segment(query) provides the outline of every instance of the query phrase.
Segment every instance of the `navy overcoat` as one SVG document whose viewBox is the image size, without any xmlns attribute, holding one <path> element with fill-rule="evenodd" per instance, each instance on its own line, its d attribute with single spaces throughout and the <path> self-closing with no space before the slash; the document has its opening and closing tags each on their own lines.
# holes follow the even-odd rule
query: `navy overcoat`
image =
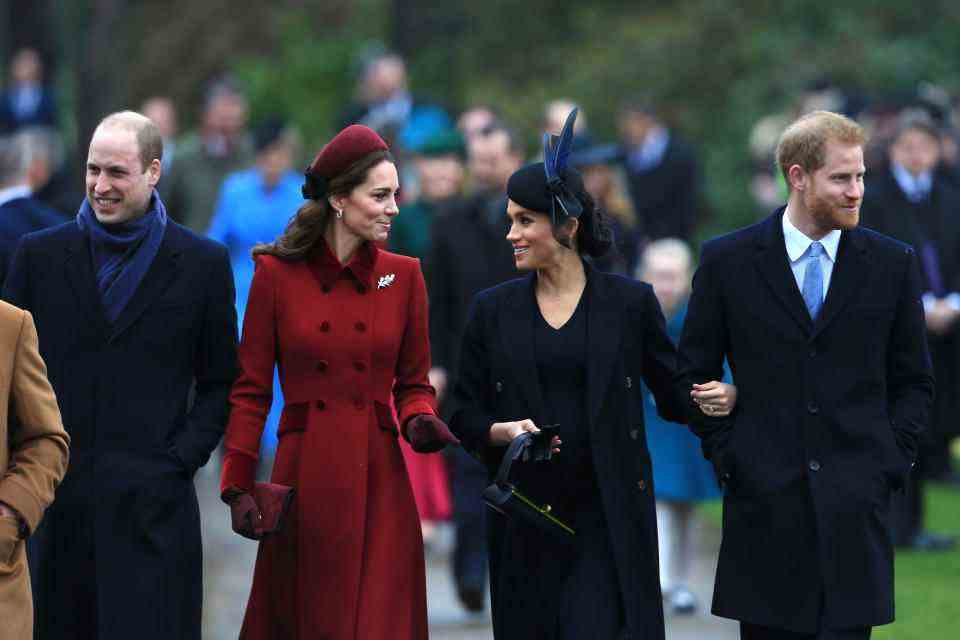
<svg viewBox="0 0 960 640">
<path fill-rule="evenodd" d="M 916 256 L 913 248 L 863 227 L 843 231 L 826 297 L 815 322 L 810 317 L 786 255 L 781 209 L 762 222 L 705 243 L 680 344 L 681 368 L 693 383 L 718 378 L 726 357 L 738 389 L 738 404 L 728 418 L 712 418 L 690 411 L 690 426 L 701 437 L 703 450 L 722 476 L 730 476 L 724 496 L 723 533 L 713 603 L 715 615 L 800 633 L 881 625 L 894 620 L 893 550 L 889 524 L 891 492 L 900 488 L 916 456 L 918 435 L 926 424 L 934 391 L 926 340 Z"/>
<path fill-rule="evenodd" d="M 236 373 L 236 323 L 233 281 L 226 248 L 168 221 L 160 249 L 134 296 L 111 326 L 100 304 L 87 237 L 74 221 L 26 236 L 18 247 L 4 288 L 4 297 L 34 314 L 42 352 L 73 446 L 69 470 L 44 521 L 30 545 L 39 638 L 60 640 L 80 637 L 200 640 L 202 566 L 199 512 L 192 476 L 219 443 L 228 415 L 228 394 Z"/>
<path fill-rule="evenodd" d="M 651 286 L 616 275 L 600 272 L 588 265 L 587 337 L 588 353 L 586 400 L 591 454 L 618 577 L 628 633 L 631 640 L 664 640 L 662 601 L 658 571 L 657 533 L 650 458 L 646 444 L 641 380 L 655 393 L 660 412 L 668 419 L 684 423 L 685 393 L 675 382 L 676 351 L 666 332 L 662 313 Z M 538 313 L 534 294 L 535 274 L 508 282 L 478 294 L 465 332 L 454 399 L 456 407 L 450 426 L 469 451 L 484 459 L 493 473 L 505 449 L 486 444 L 491 423 L 529 418 L 541 425 L 547 419 L 538 374 L 534 344 L 534 319 Z M 529 598 L 551 598 L 551 594 L 531 593 L 533 584 L 543 589 L 545 580 L 529 579 L 535 572 L 557 572 L 560 577 L 567 559 L 560 547 L 547 566 L 525 563 L 524 544 L 534 536 L 542 535 L 521 524 L 489 511 L 490 559 L 494 631 L 497 640 L 542 637 L 550 621 L 537 619 L 523 603 Z M 584 590 L 583 598 L 599 597 Z"/>
</svg>

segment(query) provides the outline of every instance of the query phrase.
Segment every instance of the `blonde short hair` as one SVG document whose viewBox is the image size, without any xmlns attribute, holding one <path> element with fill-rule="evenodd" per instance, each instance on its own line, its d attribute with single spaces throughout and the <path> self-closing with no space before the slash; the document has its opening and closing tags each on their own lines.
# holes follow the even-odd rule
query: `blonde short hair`
<svg viewBox="0 0 960 640">
<path fill-rule="evenodd" d="M 664 238 L 649 243 L 644 249 L 642 257 L 637 266 L 635 274 L 635 279 L 644 279 L 644 275 L 649 267 L 650 262 L 659 258 L 674 260 L 689 274 L 693 265 L 693 254 L 687 243 L 677 238 Z"/>
<path fill-rule="evenodd" d="M 833 112 L 818 110 L 806 114 L 788 126 L 781 136 L 776 149 L 776 161 L 789 188 L 790 185 L 789 170 L 791 166 L 798 165 L 809 174 L 823 167 L 825 163 L 827 141 L 834 141 L 863 147 L 866 142 L 866 135 L 863 128 L 853 120 L 847 117 Z"/>
</svg>

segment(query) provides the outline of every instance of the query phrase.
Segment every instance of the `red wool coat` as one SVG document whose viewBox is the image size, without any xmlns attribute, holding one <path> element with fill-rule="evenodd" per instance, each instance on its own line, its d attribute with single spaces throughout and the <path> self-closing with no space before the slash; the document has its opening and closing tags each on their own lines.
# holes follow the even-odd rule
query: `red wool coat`
<svg viewBox="0 0 960 640">
<path fill-rule="evenodd" d="M 391 406 L 391 394 L 401 421 L 420 413 L 435 414 L 435 394 L 426 377 L 430 366 L 426 290 L 418 260 L 385 252 L 368 243 L 343 267 L 324 244 L 309 261 L 287 261 L 266 255 L 258 257 L 245 318 L 240 353 L 241 374 L 231 391 L 232 410 L 226 436 L 222 486 L 249 489 L 253 484 L 260 439 L 271 400 L 273 367 L 277 363 L 285 399 L 272 482 L 295 486 L 298 492 L 291 516 L 281 534 L 260 543 L 253 584 L 241 634 L 242 640 L 426 640 L 427 628 L 423 548 L 417 512 L 398 442 L 398 423 Z"/>
</svg>

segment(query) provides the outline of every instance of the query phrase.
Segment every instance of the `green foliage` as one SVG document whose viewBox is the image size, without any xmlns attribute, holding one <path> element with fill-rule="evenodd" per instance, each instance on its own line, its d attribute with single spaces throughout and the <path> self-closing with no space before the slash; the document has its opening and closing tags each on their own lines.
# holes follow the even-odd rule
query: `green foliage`
<svg viewBox="0 0 960 640">
<path fill-rule="evenodd" d="M 713 215 L 701 234 L 710 234 L 748 223 L 760 216 L 747 191 L 753 165 L 745 145 L 752 126 L 765 115 L 786 110 L 797 93 L 814 79 L 829 76 L 846 88 L 870 94 L 911 90 L 923 80 L 958 89 L 955 61 L 960 58 L 960 4 L 946 0 L 916 0 L 907 6 L 901 0 L 849 0 L 845 3 L 701 0 L 624 3 L 602 0 L 586 3 L 546 0 L 431 3 L 424 0 L 362 0 L 347 24 L 335 32 L 313 33 L 293 26 L 285 31 L 279 53 L 271 58 L 246 57 L 237 67 L 253 89 L 256 109 L 286 107 L 312 139 L 330 134 L 335 112 L 350 99 L 353 83 L 350 63 L 368 40 L 409 42 L 402 34 L 389 35 L 395 24 L 416 29 L 415 45 L 406 47 L 415 91 L 456 109 L 479 101 L 497 106 L 514 126 L 527 133 L 530 151 L 535 153 L 544 102 L 565 96 L 582 103 L 595 135 L 608 141 L 616 138 L 616 110 L 623 101 L 637 95 L 654 97 L 667 119 L 700 149 L 706 180 L 705 203 Z M 417 12 L 416 19 L 400 20 L 392 12 Z"/>
<path fill-rule="evenodd" d="M 291 11 L 280 19 L 278 42 L 275 51 L 271 56 L 246 55 L 238 60 L 233 68 L 249 93 L 254 121 L 263 116 L 276 113 L 289 117 L 302 133 L 307 153 L 311 153 L 334 133 L 339 114 L 353 99 L 359 59 L 366 50 L 376 46 L 385 30 L 386 14 L 378 0 L 363 0 L 353 4 L 343 23 L 323 25 L 317 25 L 304 10 Z"/>
</svg>

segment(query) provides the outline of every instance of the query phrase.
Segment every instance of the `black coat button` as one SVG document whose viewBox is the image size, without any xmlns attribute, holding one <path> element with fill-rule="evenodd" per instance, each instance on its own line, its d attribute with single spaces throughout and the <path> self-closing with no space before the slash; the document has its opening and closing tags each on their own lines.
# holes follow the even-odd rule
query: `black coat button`
<svg viewBox="0 0 960 640">
<path fill-rule="evenodd" d="M 316 401 L 315 405 L 318 410 L 322 410 L 325 409 L 325 403 L 323 400 L 320 400 Z"/>
<path fill-rule="evenodd" d="M 821 464 L 816 460 L 811 460 L 808 466 L 810 470 L 814 472 L 818 472 L 821 468 Z"/>
<path fill-rule="evenodd" d="M 815 415 L 819 413 L 819 407 L 817 403 L 813 401 L 809 401 L 807 407 L 808 412 L 812 415 Z"/>
<path fill-rule="evenodd" d="M 327 284 L 323 284 L 321 287 L 321 291 L 325 294 L 328 294 L 331 290 L 331 286 Z"/>
<path fill-rule="evenodd" d="M 354 407 L 359 410 L 363 409 L 365 405 L 363 400 L 358 398 L 354 400 Z"/>
<path fill-rule="evenodd" d="M 355 325 L 355 330 L 358 332 L 363 332 L 367 329 L 365 323 L 361 322 L 356 322 Z"/>
<path fill-rule="evenodd" d="M 358 372 L 362 372 L 366 370 L 366 368 L 367 368 L 365 363 L 360 361 L 358 361 L 354 363 L 354 367 Z"/>
<path fill-rule="evenodd" d="M 324 360 L 320 360 L 316 365 L 316 367 L 317 371 L 324 372 L 328 369 L 328 362 Z"/>
<path fill-rule="evenodd" d="M 361 284 L 356 284 L 356 289 L 359 294 L 365 294 L 367 289 L 365 285 Z"/>
<path fill-rule="evenodd" d="M 818 354 L 817 350 L 815 348 L 811 348 L 809 352 L 809 357 L 812 358 L 816 358 Z"/>
<path fill-rule="evenodd" d="M 324 321 L 320 324 L 319 328 L 321 332 L 328 332 L 330 329 L 330 324 L 328 321 Z"/>
</svg>

